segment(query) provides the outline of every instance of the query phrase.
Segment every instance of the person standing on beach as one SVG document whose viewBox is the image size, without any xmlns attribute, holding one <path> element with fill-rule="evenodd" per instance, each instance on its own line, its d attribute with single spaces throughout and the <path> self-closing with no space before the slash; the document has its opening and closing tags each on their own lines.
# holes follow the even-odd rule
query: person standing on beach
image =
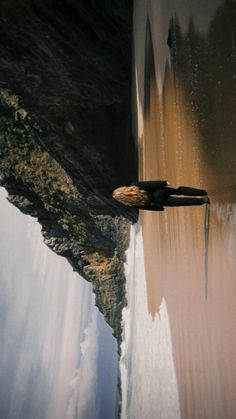
<svg viewBox="0 0 236 419">
<path fill-rule="evenodd" d="M 140 181 L 133 185 L 129 186 L 122 186 L 114 190 L 112 195 L 114 199 L 125 205 L 139 209 L 155 211 L 163 211 L 166 206 L 172 207 L 185 206 L 190 206 L 207 204 L 210 202 L 205 190 L 185 186 L 181 186 L 177 188 L 171 188 L 169 182 L 163 180 L 157 181 Z"/>
</svg>

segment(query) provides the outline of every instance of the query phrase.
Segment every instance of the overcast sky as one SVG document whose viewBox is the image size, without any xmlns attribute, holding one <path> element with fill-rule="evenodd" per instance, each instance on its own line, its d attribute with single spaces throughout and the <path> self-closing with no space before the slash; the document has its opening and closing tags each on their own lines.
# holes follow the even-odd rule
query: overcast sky
<svg viewBox="0 0 236 419">
<path fill-rule="evenodd" d="M 56 255 L 43 244 L 39 224 L 31 217 L 24 215 L 6 200 L 4 189 L 0 188 L 0 331 L 0 417 L 6 419 L 75 419 L 102 419 L 115 417 L 117 365 L 116 343 L 109 328 L 95 306 L 90 284 L 85 281 L 76 274 L 65 259 Z"/>
</svg>

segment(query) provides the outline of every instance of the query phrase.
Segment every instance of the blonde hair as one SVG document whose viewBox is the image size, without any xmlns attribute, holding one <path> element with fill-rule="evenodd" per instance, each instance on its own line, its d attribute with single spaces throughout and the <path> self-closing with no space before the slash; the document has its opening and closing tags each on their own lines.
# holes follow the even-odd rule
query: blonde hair
<svg viewBox="0 0 236 419">
<path fill-rule="evenodd" d="M 138 188 L 140 187 L 136 186 L 132 186 L 126 187 L 128 186 L 124 186 L 118 188 L 114 190 L 112 195 L 114 199 L 120 202 L 125 205 L 131 206 L 140 205 L 144 205 L 149 202 L 150 199 L 148 193 L 144 190 Z"/>
</svg>

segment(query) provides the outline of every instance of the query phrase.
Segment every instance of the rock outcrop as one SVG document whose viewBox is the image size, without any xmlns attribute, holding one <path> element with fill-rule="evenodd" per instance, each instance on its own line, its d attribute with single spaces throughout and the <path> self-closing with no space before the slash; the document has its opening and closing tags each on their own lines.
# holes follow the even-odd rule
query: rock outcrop
<svg viewBox="0 0 236 419">
<path fill-rule="evenodd" d="M 0 49 L 0 184 L 7 189 L 9 200 L 23 212 L 38 218 L 41 224 L 44 241 L 52 250 L 68 259 L 74 269 L 92 284 L 96 297 L 96 303 L 108 322 L 114 330 L 114 334 L 120 341 L 121 333 L 121 312 L 125 302 L 124 253 L 128 245 L 130 223 L 136 218 L 136 214 L 113 202 L 111 192 L 117 185 L 128 183 L 136 178 L 136 153 L 132 139 L 130 114 L 131 38 L 132 4 L 127 0 L 112 1 L 98 0 L 40 0 L 10 0 L 1 5 L 0 20 Z"/>
</svg>

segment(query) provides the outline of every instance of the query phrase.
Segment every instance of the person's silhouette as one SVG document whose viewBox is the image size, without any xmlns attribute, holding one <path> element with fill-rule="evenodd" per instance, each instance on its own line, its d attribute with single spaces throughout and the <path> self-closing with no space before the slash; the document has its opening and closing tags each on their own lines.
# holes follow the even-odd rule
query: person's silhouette
<svg viewBox="0 0 236 419">
<path fill-rule="evenodd" d="M 181 186 L 177 188 L 172 188 L 167 181 L 158 180 L 160 181 L 140 181 L 130 186 L 123 186 L 118 188 L 113 191 L 113 198 L 126 205 L 139 209 L 157 211 L 163 211 L 165 206 L 177 207 L 178 206 L 187 206 L 202 205 L 210 202 L 205 190 L 185 186 Z"/>
</svg>

